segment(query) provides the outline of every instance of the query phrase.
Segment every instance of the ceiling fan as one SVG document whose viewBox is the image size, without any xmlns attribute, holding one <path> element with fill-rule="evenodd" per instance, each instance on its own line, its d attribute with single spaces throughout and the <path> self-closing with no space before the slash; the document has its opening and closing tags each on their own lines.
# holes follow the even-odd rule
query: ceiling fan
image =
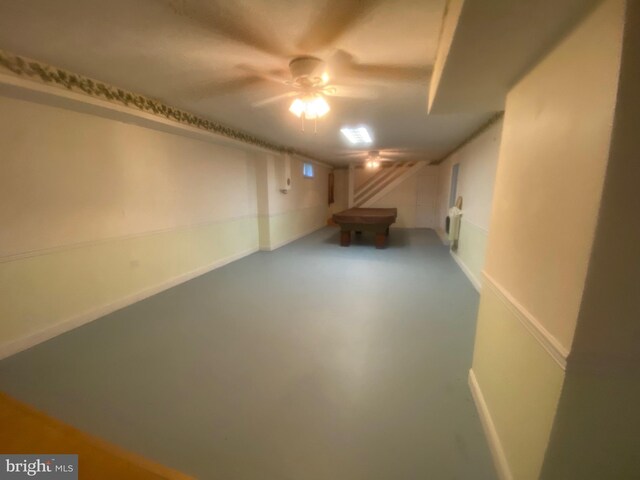
<svg viewBox="0 0 640 480">
<path fill-rule="evenodd" d="M 364 166 L 368 168 L 377 168 L 382 165 L 383 162 L 388 163 L 404 161 L 416 161 L 422 159 L 423 155 L 420 152 L 407 149 L 385 149 L 381 150 L 357 151 L 344 153 L 339 156 L 348 160 L 353 160 L 363 162 Z"/>
<path fill-rule="evenodd" d="M 278 77 L 271 76 L 262 76 L 266 80 L 273 81 L 288 87 L 290 91 L 252 103 L 253 107 L 260 107 L 289 98 L 295 97 L 289 108 L 289 112 L 302 119 L 304 127 L 304 120 L 316 120 L 324 116 L 331 109 L 325 97 L 342 97 L 368 99 L 378 98 L 377 90 L 365 87 L 355 87 L 331 83 L 327 66 L 324 61 L 316 57 L 306 55 L 293 58 L 289 63 L 290 79 L 284 80 Z M 259 71 L 254 74 L 260 75 Z"/>
<path fill-rule="evenodd" d="M 379 95 L 380 86 L 390 82 L 426 83 L 430 72 L 428 68 L 410 65 L 387 65 L 359 63 L 351 54 L 334 46 L 341 37 L 365 18 L 382 0 L 326 0 L 325 5 L 313 17 L 301 38 L 285 45 L 280 42 L 276 33 L 262 16 L 253 11 L 250 3 L 232 2 L 221 0 L 164 0 L 176 14 L 187 19 L 193 24 L 206 31 L 248 47 L 256 52 L 248 52 L 247 62 L 237 65 L 236 70 L 244 73 L 235 78 L 207 85 L 206 96 L 216 96 L 246 90 L 266 81 L 278 83 L 289 88 L 289 92 L 252 103 L 257 108 L 285 98 L 296 97 L 300 102 L 293 101 L 289 109 L 297 116 L 316 119 L 328 112 L 327 96 L 369 99 Z M 289 61 L 290 79 L 278 68 L 257 68 L 249 65 L 255 60 L 255 53 L 265 54 L 279 62 L 285 59 Z M 350 85 L 329 84 L 328 74 Z M 326 58 L 326 62 L 310 54 L 317 52 L 330 53 Z"/>
</svg>

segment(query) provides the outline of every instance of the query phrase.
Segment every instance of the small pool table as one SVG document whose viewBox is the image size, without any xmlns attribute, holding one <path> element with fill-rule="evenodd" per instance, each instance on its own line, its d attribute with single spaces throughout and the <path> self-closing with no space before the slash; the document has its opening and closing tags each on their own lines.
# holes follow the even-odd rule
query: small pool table
<svg viewBox="0 0 640 480">
<path fill-rule="evenodd" d="M 389 231 L 389 226 L 395 222 L 397 217 L 397 208 L 351 208 L 333 215 L 333 221 L 341 227 L 340 246 L 348 247 L 351 242 L 351 231 L 355 231 L 357 235 L 363 231 L 373 232 L 375 235 L 375 248 L 385 248 Z"/>
</svg>

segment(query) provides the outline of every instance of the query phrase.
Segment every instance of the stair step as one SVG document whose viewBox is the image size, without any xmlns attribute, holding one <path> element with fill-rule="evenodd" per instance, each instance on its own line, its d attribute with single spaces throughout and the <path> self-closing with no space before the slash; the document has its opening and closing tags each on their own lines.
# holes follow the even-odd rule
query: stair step
<svg viewBox="0 0 640 480">
<path fill-rule="evenodd" d="M 387 177 L 375 190 L 372 190 L 359 198 L 354 204 L 357 207 L 367 207 L 367 204 L 384 196 L 385 190 L 392 186 L 394 188 L 400 183 L 414 174 L 426 164 L 426 162 L 415 162 L 407 163 L 405 168 L 400 169 L 392 175 Z"/>
<path fill-rule="evenodd" d="M 391 175 L 397 167 L 389 167 L 375 174 L 366 185 L 364 185 L 355 192 L 354 193 L 354 198 L 361 196 L 365 193 L 373 188 L 379 183 L 384 180 L 387 176 Z"/>
<path fill-rule="evenodd" d="M 395 178 L 412 166 L 416 162 L 410 162 L 408 163 L 400 163 L 379 172 L 368 180 L 363 186 L 354 193 L 354 202 L 357 202 L 361 200 L 366 196 L 368 196 L 370 192 L 379 190 L 380 186 L 384 187 L 390 179 Z"/>
<path fill-rule="evenodd" d="M 394 181 L 408 171 L 410 167 L 404 167 L 397 168 L 392 174 L 388 175 L 382 180 L 376 184 L 376 188 L 369 189 L 367 192 L 364 192 L 356 198 L 354 195 L 354 204 L 361 205 L 365 203 L 376 195 Z"/>
</svg>

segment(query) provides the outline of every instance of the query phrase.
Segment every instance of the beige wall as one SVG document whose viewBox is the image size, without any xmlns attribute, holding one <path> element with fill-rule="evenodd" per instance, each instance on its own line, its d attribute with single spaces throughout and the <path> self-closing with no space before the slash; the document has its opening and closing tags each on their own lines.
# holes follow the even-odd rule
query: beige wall
<svg viewBox="0 0 640 480">
<path fill-rule="evenodd" d="M 398 208 L 398 216 L 393 228 L 435 228 L 435 222 L 438 183 L 438 168 L 433 166 L 425 166 L 388 190 L 383 196 L 371 204 L 371 208 Z M 348 208 L 349 169 L 338 169 L 334 171 L 335 177 L 335 203 L 331 208 L 331 212 L 337 212 Z M 374 175 L 386 170 L 372 170 L 364 168 L 352 168 L 355 189 Z"/>
<path fill-rule="evenodd" d="M 267 154 L 257 167 L 258 189 L 258 201 L 260 241 L 260 248 L 264 250 L 273 250 L 324 226 L 329 216 L 328 193 L 328 176 L 330 168 L 314 163 L 314 178 L 304 178 L 302 172 L 304 160 L 293 156 L 290 160 L 291 166 L 291 189 L 286 193 L 281 192 L 281 177 L 284 171 L 284 156 L 279 154 Z"/>
<path fill-rule="evenodd" d="M 398 209 L 397 222 L 391 227 L 398 228 L 434 228 L 433 222 L 436 205 L 437 185 L 435 178 L 438 174 L 438 167 L 425 166 L 413 175 L 407 178 L 381 198 L 373 203 L 370 207 L 379 208 L 394 207 Z"/>
<path fill-rule="evenodd" d="M 255 153 L 224 147 L 71 111 L 0 97 L 0 110 L 12 113 L 0 116 L 0 134 L 2 138 L 2 156 L 0 182 L 0 257 L 88 242 L 178 228 L 256 214 Z"/>
<path fill-rule="evenodd" d="M 494 187 L 503 123 L 502 116 L 467 144 L 449 156 L 439 166 L 438 211 L 438 226 L 443 228 L 449 207 L 449 199 L 452 165 L 460 164 L 458 176 L 457 194 L 462 196 L 464 200 L 464 219 L 488 232 L 490 221 Z"/>
<path fill-rule="evenodd" d="M 0 143 L 2 147 L 0 166 L 0 330 L 0 356 L 6 355 L 229 261 L 258 249 L 256 166 L 263 155 L 254 151 L 218 145 L 82 113 L 0 96 Z"/>
<path fill-rule="evenodd" d="M 417 194 L 417 177 L 413 176 L 406 179 L 395 188 L 371 205 L 372 208 L 397 208 L 398 213 L 396 221 L 392 226 L 394 228 L 413 228 L 415 225 L 415 221 Z"/>
<path fill-rule="evenodd" d="M 348 208 L 348 169 L 336 169 L 333 171 L 334 175 L 334 202 L 330 207 L 330 212 L 333 213 L 339 212 Z"/>
<path fill-rule="evenodd" d="M 452 166 L 459 163 L 457 194 L 463 197 L 463 213 L 457 250 L 452 253 L 476 288 L 480 288 L 485 260 L 486 249 L 493 199 L 493 193 L 504 119 L 499 118 L 467 144 L 452 154 L 439 166 L 436 227 L 444 237 L 445 220 L 448 213 Z"/>
<path fill-rule="evenodd" d="M 499 170 L 496 181 L 494 206 L 486 270 L 503 286 L 568 349 L 571 345 L 593 237 L 608 153 L 616 94 L 622 28 L 619 9 L 615 2 L 608 2 L 567 38 L 508 94 Z"/>
<path fill-rule="evenodd" d="M 489 233 L 485 270 L 487 274 L 482 291 L 472 371 L 479 405 L 497 459 L 515 479 L 532 480 L 539 478 L 565 380 L 568 351 L 571 347 L 589 266 L 610 145 L 613 114 L 616 100 L 624 14 L 624 0 L 605 0 L 581 22 L 508 93 Z"/>
<path fill-rule="evenodd" d="M 330 168 L 324 167 L 316 163 L 313 164 L 314 170 L 314 178 L 307 178 L 303 177 L 303 166 L 304 160 L 293 156 L 291 159 L 291 188 L 287 194 L 282 194 L 279 190 L 279 185 L 277 181 L 274 181 L 275 188 L 270 188 L 269 193 L 269 205 L 271 214 L 276 214 L 296 210 L 311 208 L 322 207 L 328 210 L 328 175 Z M 273 155 L 275 162 L 275 167 L 273 172 L 276 176 L 280 174 L 283 158 L 281 155 Z"/>
<path fill-rule="evenodd" d="M 117 121 L 101 116 L 0 96 L 0 110 L 12 113 L 0 116 L 0 143 L 3 147 L 0 168 L 0 280 L 0 357 L 14 352 L 261 248 L 272 250 L 325 225 L 328 216 L 327 191 L 329 168 L 315 163 L 315 178 L 302 178 L 302 159 L 292 158 L 292 188 L 286 195 L 279 192 L 283 156 L 248 147 L 217 144 L 215 138 L 205 141 Z"/>
<path fill-rule="evenodd" d="M 375 169 L 363 168 L 359 167 L 353 169 L 354 179 L 354 189 L 358 189 L 369 179 L 379 171 L 379 169 Z"/>
<path fill-rule="evenodd" d="M 640 478 L 640 458 L 638 454 L 637 439 L 640 428 L 640 350 L 640 215 L 640 197 L 638 193 L 640 174 L 638 126 L 640 122 L 640 63 L 637 58 L 640 47 L 640 2 L 627 2 L 627 7 L 619 85 L 610 150 L 596 230 L 571 353 L 567 363 L 567 373 L 543 470 L 543 478 L 549 480 L 572 478 L 591 480 L 606 478 Z"/>
</svg>

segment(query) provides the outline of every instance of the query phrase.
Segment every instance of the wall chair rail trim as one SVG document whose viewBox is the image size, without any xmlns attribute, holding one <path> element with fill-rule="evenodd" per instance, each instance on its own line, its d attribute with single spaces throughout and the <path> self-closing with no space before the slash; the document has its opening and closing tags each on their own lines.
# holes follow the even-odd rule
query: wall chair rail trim
<svg viewBox="0 0 640 480">
<path fill-rule="evenodd" d="M 541 345 L 550 355 L 557 364 L 565 371 L 569 352 L 532 314 L 528 311 L 502 286 L 489 274 L 484 270 L 482 274 L 485 280 L 483 286 L 490 288 L 503 303 L 511 310 L 526 329 Z"/>
<path fill-rule="evenodd" d="M 121 235 L 114 235 L 72 243 L 66 243 L 49 247 L 12 253 L 0 256 L 0 264 L 7 263 L 24 259 L 82 248 L 91 247 L 119 241 L 152 236 L 173 232 L 189 230 L 210 226 L 227 224 L 248 219 L 258 219 L 258 213 L 249 213 L 241 215 L 233 216 L 212 220 L 202 222 L 198 222 L 164 228 L 143 231 Z"/>
</svg>

